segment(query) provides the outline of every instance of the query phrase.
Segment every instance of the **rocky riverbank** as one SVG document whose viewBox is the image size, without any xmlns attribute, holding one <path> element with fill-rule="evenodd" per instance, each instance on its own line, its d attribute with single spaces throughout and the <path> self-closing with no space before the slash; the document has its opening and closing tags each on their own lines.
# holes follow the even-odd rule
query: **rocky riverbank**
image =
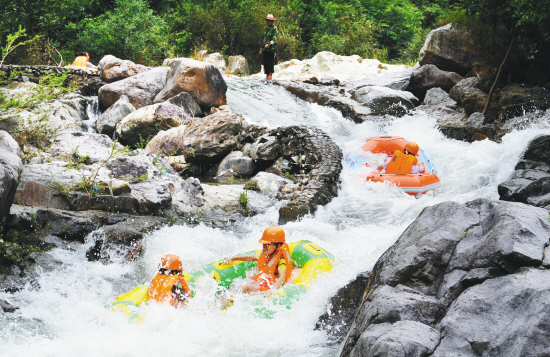
<svg viewBox="0 0 550 357">
<path fill-rule="evenodd" d="M 362 302 L 340 351 L 340 356 L 376 356 L 383 351 L 385 356 L 460 356 L 500 355 L 543 356 L 549 352 L 546 341 L 550 333 L 544 318 L 550 306 L 548 302 L 550 275 L 545 247 L 549 244 L 550 228 L 547 210 L 516 203 L 479 199 L 463 204 L 446 202 L 425 209 L 405 231 L 394 245 L 379 259 L 370 275 Z"/>
<path fill-rule="evenodd" d="M 213 64 L 189 59 L 165 60 L 166 67 L 149 68 L 107 55 L 99 64 L 99 75 L 103 81 L 98 92 L 99 107 L 104 111 L 98 119 L 90 117 L 88 109 L 91 99 L 78 93 L 78 88 L 65 79 L 65 72 L 46 74 L 47 79 L 38 82 L 14 82 L 4 89 L 0 126 L 2 199 L 1 204 L 3 255 L 11 257 L 2 263 L 12 270 L 2 277 L 1 288 L 14 291 L 33 279 L 33 271 L 55 265 L 42 250 L 82 242 L 92 231 L 94 243 L 86 258 L 107 263 L 118 260 L 131 261 L 141 253 L 141 240 L 145 234 L 166 225 L 185 222 L 224 226 L 279 204 L 281 222 L 293 221 L 316 210 L 317 205 L 328 203 L 337 193 L 342 154 L 326 133 L 316 128 L 299 126 L 284 127 L 269 131 L 264 127 L 250 124 L 225 104 L 227 87 L 221 73 Z M 214 185 L 201 183 L 199 178 L 218 182 Z"/>
<path fill-rule="evenodd" d="M 514 83 L 507 80 L 500 80 L 492 97 L 490 106 L 483 113 L 492 81 L 470 74 L 476 63 L 476 56 L 461 48 L 460 38 L 450 24 L 431 31 L 420 54 L 419 61 L 414 68 L 387 65 L 378 62 L 377 66 L 371 65 L 372 60 L 364 60 L 357 56 L 348 57 L 322 51 L 310 60 L 302 61 L 294 60 L 281 64 L 281 70 L 274 73 L 274 82 L 305 101 L 338 109 L 346 117 L 358 123 L 368 120 L 387 120 L 385 116 L 402 116 L 412 112 L 424 113 L 437 119 L 437 125 L 446 137 L 469 142 L 488 138 L 497 141 L 506 133 L 529 124 L 518 118 L 532 112 L 530 122 L 543 122 L 550 105 L 547 88 L 536 81 L 529 80 L 524 83 Z M 363 68 L 378 68 L 372 71 Z"/>
</svg>

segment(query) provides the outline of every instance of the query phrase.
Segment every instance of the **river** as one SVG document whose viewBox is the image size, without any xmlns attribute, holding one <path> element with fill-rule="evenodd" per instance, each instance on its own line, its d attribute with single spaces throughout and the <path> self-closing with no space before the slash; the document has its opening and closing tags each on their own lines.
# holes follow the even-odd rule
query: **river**
<svg viewBox="0 0 550 357">
<path fill-rule="evenodd" d="M 309 125 L 318 127 L 327 132 L 346 154 L 355 149 L 368 137 L 380 135 L 398 135 L 417 142 L 431 157 L 442 183 L 439 193 L 416 199 L 393 187 L 365 182 L 360 173 L 344 164 L 339 195 L 312 215 L 299 221 L 284 225 L 288 241 L 307 239 L 315 242 L 336 256 L 337 262 L 331 275 L 317 282 L 290 310 L 281 309 L 272 320 L 257 318 L 242 300 L 247 297 L 235 296 L 235 306 L 226 314 L 220 314 L 213 306 L 216 302 L 212 297 L 213 285 L 205 282 L 186 310 L 149 306 L 145 309 L 147 316 L 143 324 L 129 324 L 124 316 L 109 311 L 103 306 L 119 294 L 150 280 L 154 274 L 161 255 L 171 253 L 180 255 L 186 270 L 202 265 L 232 254 L 260 247 L 258 241 L 265 227 L 277 224 L 278 205 L 264 213 L 241 221 L 228 228 L 211 228 L 204 225 L 167 227 L 153 233 L 144 240 L 144 254 L 133 264 L 104 264 L 86 261 L 85 252 L 93 242 L 55 249 L 50 252 L 62 264 L 61 268 L 42 273 L 37 281 L 41 288 L 35 291 L 31 286 L 14 294 L 0 293 L 0 299 L 11 301 L 21 308 L 0 329 L 0 356 L 219 356 L 334 356 L 338 348 L 325 331 L 313 330 L 318 317 L 325 312 L 328 300 L 359 273 L 369 271 L 383 252 L 390 246 L 425 207 L 450 200 L 462 203 L 480 197 L 498 199 L 497 186 L 511 175 L 516 162 L 529 141 L 538 134 L 550 133 L 548 129 L 532 128 L 507 134 L 500 143 L 485 141 L 467 143 L 445 138 L 437 129 L 435 119 L 422 113 L 358 124 L 344 118 L 336 110 L 300 101 L 280 87 L 255 81 L 230 80 L 228 84 L 228 104 L 249 122 L 268 126 Z"/>
</svg>

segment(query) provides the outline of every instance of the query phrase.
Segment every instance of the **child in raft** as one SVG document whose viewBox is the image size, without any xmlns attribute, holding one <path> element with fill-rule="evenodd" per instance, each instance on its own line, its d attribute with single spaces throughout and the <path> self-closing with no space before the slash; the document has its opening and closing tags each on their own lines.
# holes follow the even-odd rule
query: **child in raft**
<svg viewBox="0 0 550 357">
<path fill-rule="evenodd" d="M 255 255 L 240 256 L 228 257 L 224 258 L 224 264 L 230 264 L 235 261 L 257 261 L 259 272 L 251 278 L 248 282 L 241 286 L 242 292 L 252 295 L 263 293 L 272 294 L 283 285 L 290 282 L 293 270 L 289 247 L 286 243 L 284 230 L 280 227 L 276 226 L 271 226 L 265 230 L 259 242 L 263 244 L 263 250 L 259 257 Z"/>
<path fill-rule="evenodd" d="M 162 304 L 168 303 L 174 307 L 183 307 L 187 305 L 188 299 L 192 297 L 191 291 L 182 274 L 183 272 L 183 268 L 179 256 L 171 254 L 166 254 L 161 258 L 161 262 L 158 267 L 159 269 L 157 273 L 151 282 L 149 289 L 149 300 Z"/>
</svg>

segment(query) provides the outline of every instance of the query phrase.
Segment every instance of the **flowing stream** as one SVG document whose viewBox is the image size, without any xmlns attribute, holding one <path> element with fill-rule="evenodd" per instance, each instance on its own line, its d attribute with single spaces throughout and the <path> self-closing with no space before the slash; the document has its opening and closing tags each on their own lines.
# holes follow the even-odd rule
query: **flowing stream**
<svg viewBox="0 0 550 357">
<path fill-rule="evenodd" d="M 204 225 L 166 227 L 152 234 L 144 240 L 144 253 L 136 263 L 103 265 L 99 262 L 88 262 L 84 254 L 92 242 L 54 249 L 50 253 L 63 264 L 60 269 L 42 273 L 37 281 L 41 288 L 37 291 L 31 286 L 14 294 L 0 293 L 1 298 L 21 307 L 0 329 L 0 356 L 159 356 L 163 355 L 196 356 L 334 356 L 338 348 L 325 331 L 313 329 L 318 317 L 325 312 L 327 302 L 338 290 L 362 272 L 369 271 L 383 252 L 390 246 L 425 207 L 450 200 L 462 203 L 480 197 L 498 199 L 497 185 L 510 176 L 517 161 L 530 139 L 542 133 L 550 133 L 549 129 L 534 128 L 515 131 L 505 136 L 500 144 L 486 140 L 469 144 L 445 138 L 437 129 L 433 118 L 417 113 L 400 118 L 387 118 L 382 121 L 356 124 L 344 118 L 335 110 L 300 101 L 280 87 L 255 81 L 230 80 L 228 84 L 228 104 L 252 123 L 275 127 L 301 124 L 319 127 L 328 133 L 346 154 L 360 146 L 367 137 L 379 135 L 398 135 L 417 142 L 431 157 L 442 183 L 439 193 L 416 199 L 393 187 L 365 182 L 360 172 L 353 170 L 344 162 L 339 195 L 313 215 L 284 226 L 288 241 L 312 240 L 336 256 L 337 262 L 332 274 L 316 283 L 290 310 L 282 309 L 269 321 L 255 316 L 245 303 L 246 297 L 235 295 L 236 305 L 226 314 L 219 313 L 215 307 L 212 284 L 205 282 L 187 309 L 174 310 L 168 307 L 146 306 L 146 320 L 140 324 L 129 324 L 124 316 L 103 308 L 118 295 L 140 284 L 150 282 L 162 254 L 172 253 L 180 256 L 186 269 L 206 264 L 226 256 L 260 247 L 258 241 L 265 227 L 277 224 L 278 207 L 271 208 L 264 214 L 244 219 L 228 229 L 211 228 Z"/>
</svg>

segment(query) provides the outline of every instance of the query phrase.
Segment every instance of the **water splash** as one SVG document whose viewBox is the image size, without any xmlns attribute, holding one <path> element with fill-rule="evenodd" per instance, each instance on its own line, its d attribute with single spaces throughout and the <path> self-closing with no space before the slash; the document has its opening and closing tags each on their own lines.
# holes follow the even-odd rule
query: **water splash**
<svg viewBox="0 0 550 357">
<path fill-rule="evenodd" d="M 366 182 L 359 172 L 344 164 L 338 197 L 312 215 L 284 226 L 289 241 L 312 240 L 336 256 L 338 261 L 331 275 L 315 284 L 291 310 L 280 310 L 272 320 L 261 319 L 251 314 L 245 303 L 247 297 L 235 296 L 236 303 L 227 315 L 220 314 L 215 307 L 218 302 L 212 297 L 212 286 L 203 285 L 186 311 L 147 306 L 145 323 L 138 325 L 127 324 L 125 317 L 106 310 L 103 306 L 119 294 L 150 280 L 162 255 L 168 253 L 179 254 L 186 269 L 203 265 L 229 255 L 259 247 L 258 241 L 264 228 L 277 223 L 278 213 L 276 208 L 223 229 L 203 225 L 167 227 L 153 233 L 144 240 L 144 253 L 135 264 L 128 265 L 114 264 L 105 266 L 98 262 L 86 262 L 85 251 L 93 242 L 71 246 L 75 251 L 57 248 L 49 253 L 64 267 L 40 275 L 38 282 L 42 288 L 38 291 L 27 289 L 14 294 L 0 293 L 0 298 L 12 301 L 22 308 L 0 324 L 0 343 L 3 355 L 64 356 L 145 356 L 171 354 L 195 356 L 223 354 L 229 356 L 332 356 L 338 347 L 327 343 L 328 337 L 325 332 L 313 330 L 317 319 L 325 310 L 326 303 L 337 291 L 359 273 L 370 270 L 378 259 L 425 207 L 449 200 L 464 202 L 480 197 L 498 199 L 497 185 L 510 177 L 517 161 L 529 141 L 537 135 L 550 133 L 548 128 L 529 128 L 507 134 L 500 143 L 485 141 L 467 143 L 445 138 L 437 129 L 435 119 L 418 113 L 397 119 L 390 117 L 357 125 L 342 117 L 337 111 L 298 100 L 279 87 L 250 81 L 229 81 L 228 104 L 251 122 L 274 127 L 286 125 L 314 125 L 328 132 L 345 153 L 355 150 L 367 137 L 377 135 L 400 135 L 417 142 L 433 158 L 443 185 L 437 194 L 416 199 L 391 186 Z"/>
</svg>

